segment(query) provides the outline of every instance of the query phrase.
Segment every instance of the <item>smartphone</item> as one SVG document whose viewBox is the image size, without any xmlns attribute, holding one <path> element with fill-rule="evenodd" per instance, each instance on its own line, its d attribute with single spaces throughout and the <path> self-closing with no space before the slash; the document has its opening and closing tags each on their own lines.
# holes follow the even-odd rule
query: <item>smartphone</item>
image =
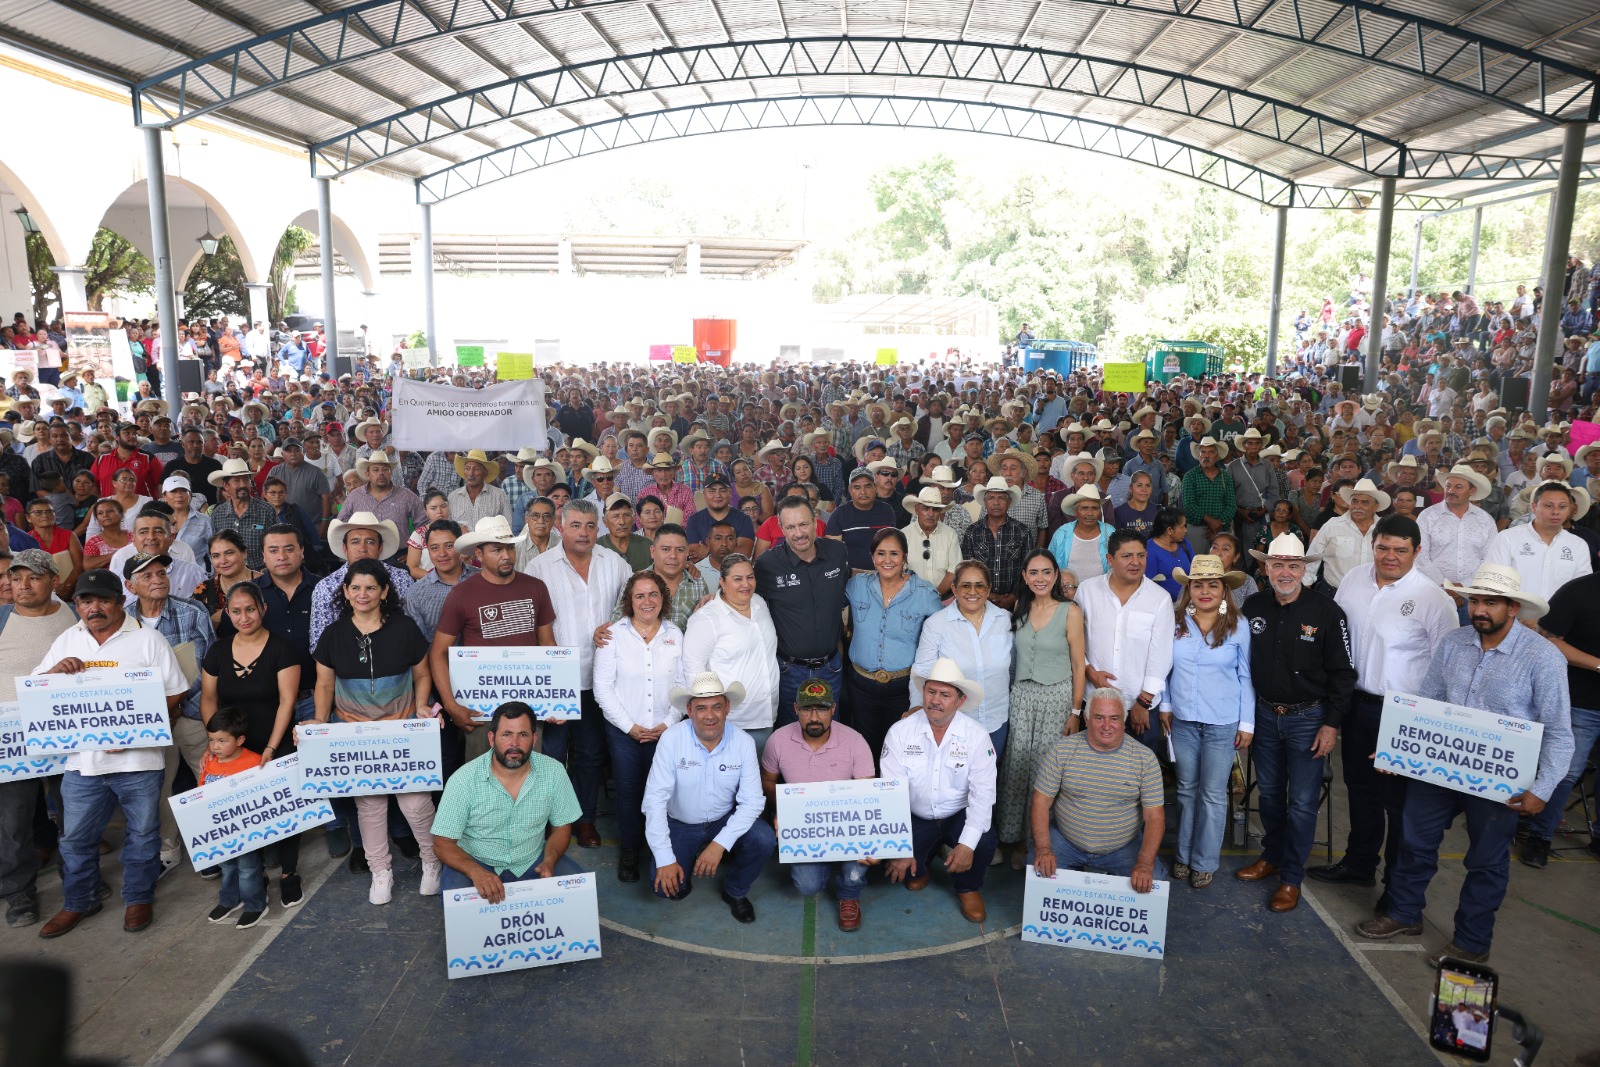
<svg viewBox="0 0 1600 1067">
<path fill-rule="evenodd" d="M 1487 966 L 1446 957 L 1441 960 L 1430 1018 L 1430 1043 L 1433 1048 L 1479 1062 L 1489 1061 L 1496 1013 L 1498 977 L 1495 971 Z"/>
</svg>

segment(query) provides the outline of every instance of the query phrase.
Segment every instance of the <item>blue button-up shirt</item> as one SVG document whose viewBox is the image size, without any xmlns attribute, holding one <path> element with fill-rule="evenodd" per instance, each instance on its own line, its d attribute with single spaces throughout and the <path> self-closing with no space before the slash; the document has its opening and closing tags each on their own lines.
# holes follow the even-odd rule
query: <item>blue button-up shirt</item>
<svg viewBox="0 0 1600 1067">
<path fill-rule="evenodd" d="M 156 628 L 174 648 L 186 642 L 191 642 L 194 647 L 196 666 L 202 661 L 216 637 L 207 610 L 199 602 L 170 595 L 164 604 L 161 616 L 155 622 Z M 196 678 L 180 705 L 180 711 L 186 717 L 199 721 L 201 685 L 198 672 Z M 130 603 L 130 614 L 140 614 L 137 599 Z"/>
<path fill-rule="evenodd" d="M 912 667 L 924 621 L 944 607 L 935 586 L 913 573 L 887 606 L 883 602 L 881 585 L 875 573 L 855 575 L 846 584 L 845 594 L 851 609 L 853 632 L 849 649 L 850 661 L 866 671 L 899 671 Z"/>
<path fill-rule="evenodd" d="M 1213 647 L 1190 619 L 1187 634 L 1177 636 L 1173 643 L 1173 661 L 1159 709 L 1178 719 L 1210 725 L 1233 726 L 1246 733 L 1253 733 L 1255 699 L 1250 673 L 1248 623 L 1242 621 L 1219 646 Z"/>
<path fill-rule="evenodd" d="M 1528 627 L 1514 623 L 1496 648 L 1484 652 L 1476 630 L 1466 626 L 1444 636 L 1418 693 L 1422 696 L 1456 705 L 1480 709 L 1496 715 L 1538 722 L 1544 726 L 1536 776 L 1530 792 L 1547 802 L 1557 784 L 1565 777 L 1574 752 L 1566 661 L 1553 645 Z"/>
<path fill-rule="evenodd" d="M 939 658 L 951 658 L 960 667 L 964 677 L 980 683 L 985 699 L 979 705 L 963 704 L 961 711 L 974 719 L 990 734 L 1008 722 L 1010 673 L 1014 637 L 1009 614 L 987 602 L 981 629 L 976 629 L 961 613 L 957 604 L 953 603 L 926 619 L 913 666 L 912 691 L 915 704 L 922 703 L 922 689 L 919 679 L 926 677 Z"/>
<path fill-rule="evenodd" d="M 727 814 L 729 820 L 713 840 L 730 851 L 764 809 L 765 800 L 760 781 L 759 763 L 754 741 L 739 728 L 725 724 L 722 739 L 709 752 L 694 732 L 694 724 L 685 718 L 667 730 L 658 743 L 645 787 L 642 808 L 646 823 L 646 839 L 658 868 L 677 863 L 672 847 L 668 819 L 696 825 L 713 823 Z"/>
</svg>

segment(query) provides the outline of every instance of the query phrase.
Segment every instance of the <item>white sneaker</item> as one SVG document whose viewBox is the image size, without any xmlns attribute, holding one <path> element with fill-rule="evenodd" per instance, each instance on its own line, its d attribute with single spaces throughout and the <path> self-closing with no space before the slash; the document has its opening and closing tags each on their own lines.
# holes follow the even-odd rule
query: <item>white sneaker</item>
<svg viewBox="0 0 1600 1067">
<path fill-rule="evenodd" d="M 421 882 L 419 893 L 424 896 L 440 895 L 441 889 L 442 862 L 436 861 L 431 863 L 423 862 Z"/>
<path fill-rule="evenodd" d="M 390 903 L 392 897 L 393 877 L 392 871 L 372 872 L 372 881 L 369 896 L 369 902 L 374 905 L 385 905 Z"/>
</svg>

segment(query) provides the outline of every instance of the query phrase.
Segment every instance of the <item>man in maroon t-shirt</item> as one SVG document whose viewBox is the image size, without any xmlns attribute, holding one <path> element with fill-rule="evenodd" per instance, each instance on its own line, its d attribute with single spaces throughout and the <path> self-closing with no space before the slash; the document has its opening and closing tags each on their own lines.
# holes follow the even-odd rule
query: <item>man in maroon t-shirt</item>
<svg viewBox="0 0 1600 1067">
<path fill-rule="evenodd" d="M 449 681 L 449 651 L 452 646 L 556 646 L 553 625 L 556 615 L 544 581 L 515 570 L 516 539 L 506 518 L 497 515 L 481 518 L 474 530 L 457 539 L 457 550 L 469 560 L 475 549 L 479 559 L 479 573 L 458 583 L 445 599 L 432 640 L 429 663 L 439 700 L 450 723 L 459 731 L 463 763 L 488 751 L 488 724 L 473 720 L 473 712 L 455 700 Z"/>
</svg>

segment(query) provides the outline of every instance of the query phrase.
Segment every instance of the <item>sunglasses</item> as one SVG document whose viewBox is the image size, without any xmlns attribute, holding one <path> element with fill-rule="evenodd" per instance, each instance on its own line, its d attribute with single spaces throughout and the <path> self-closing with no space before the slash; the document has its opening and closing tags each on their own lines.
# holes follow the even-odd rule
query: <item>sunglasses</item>
<svg viewBox="0 0 1600 1067">
<path fill-rule="evenodd" d="M 923 558 L 926 562 L 931 559 L 931 543 L 929 538 L 925 537 L 923 539 Z"/>
</svg>

